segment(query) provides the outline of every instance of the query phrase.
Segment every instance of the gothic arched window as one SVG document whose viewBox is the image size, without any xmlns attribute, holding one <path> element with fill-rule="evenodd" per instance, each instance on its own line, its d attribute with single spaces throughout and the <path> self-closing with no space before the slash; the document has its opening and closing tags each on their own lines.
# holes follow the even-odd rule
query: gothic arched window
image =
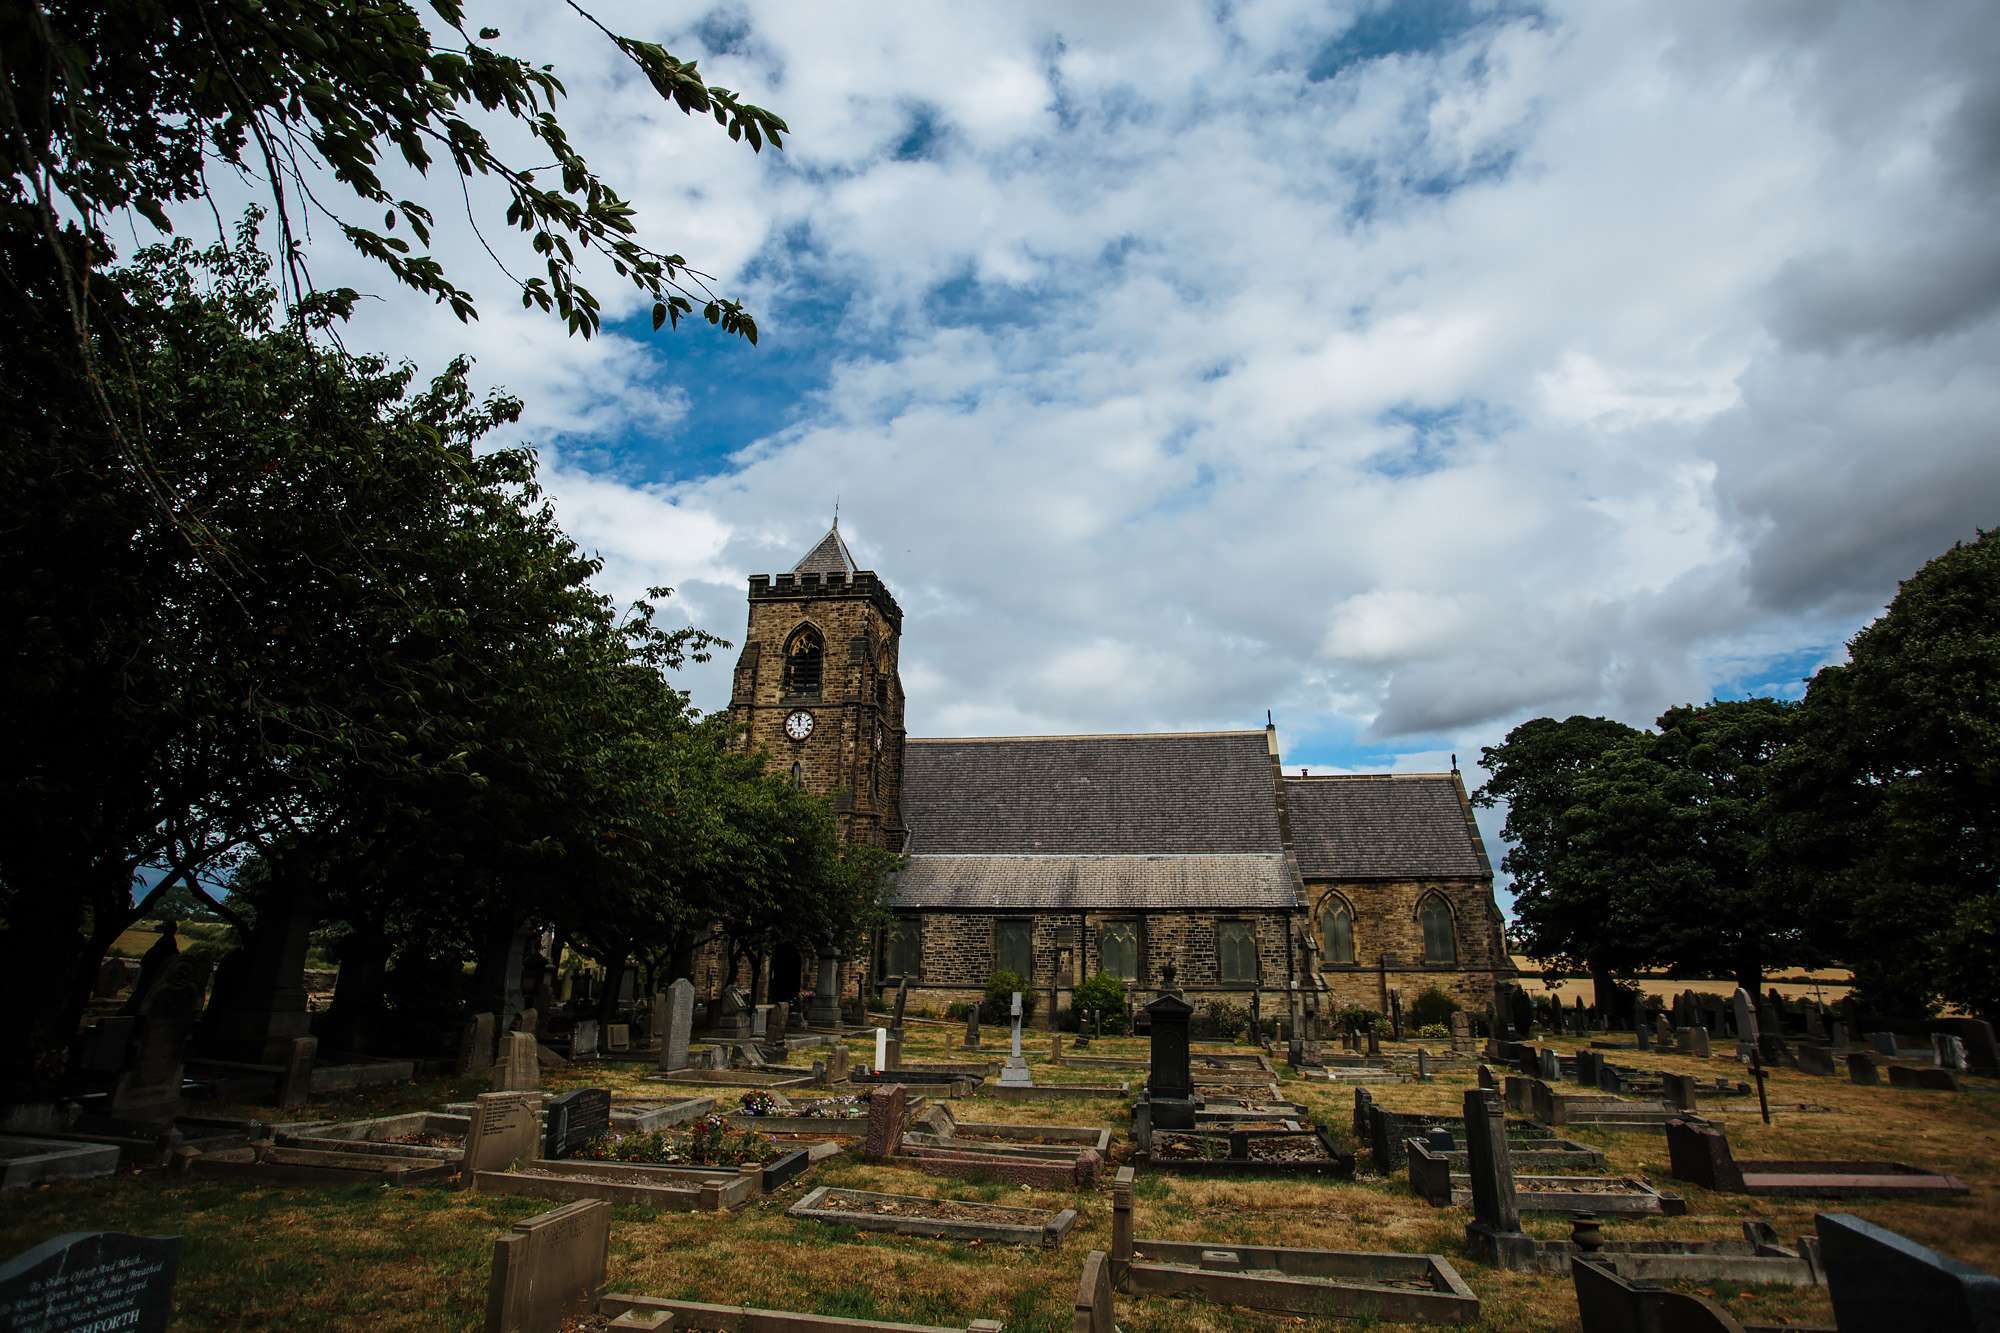
<svg viewBox="0 0 2000 1333">
<path fill-rule="evenodd" d="M 786 643 L 783 673 L 783 692 L 786 696 L 819 694 L 822 686 L 825 650 L 823 638 L 817 629 L 807 624 L 795 631 Z"/>
<path fill-rule="evenodd" d="M 1456 962 L 1455 925 L 1450 907 L 1441 895 L 1433 893 L 1425 898 L 1419 909 L 1424 945 L 1424 962 L 1432 964 L 1450 964 Z"/>
<path fill-rule="evenodd" d="M 1355 961 L 1353 912 L 1349 904 L 1338 896 L 1329 896 L 1322 905 L 1319 922 L 1322 950 L 1325 963 L 1352 965 Z"/>
</svg>

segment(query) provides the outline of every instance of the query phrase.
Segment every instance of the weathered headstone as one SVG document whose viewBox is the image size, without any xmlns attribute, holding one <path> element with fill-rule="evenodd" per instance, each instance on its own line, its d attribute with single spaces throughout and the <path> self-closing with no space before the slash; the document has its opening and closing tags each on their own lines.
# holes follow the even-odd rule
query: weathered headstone
<svg viewBox="0 0 2000 1333">
<path fill-rule="evenodd" d="M 781 1040 L 790 1027 L 792 1005 L 782 1001 L 771 1004 L 770 1029 L 766 1036 L 773 1041 Z"/>
<path fill-rule="evenodd" d="M 667 1063 L 668 1044 L 666 1040 L 669 1018 L 669 999 L 665 990 L 657 990 L 651 996 L 648 1008 L 648 1035 L 657 1047 L 657 1068 L 664 1070 L 677 1067 Z"/>
<path fill-rule="evenodd" d="M 292 1039 L 291 1047 L 280 1086 L 278 1104 L 280 1108 L 289 1109 L 304 1105 L 310 1100 L 312 1071 L 318 1046 L 317 1037 L 306 1036 Z"/>
<path fill-rule="evenodd" d="M 1152 1105 L 1152 1122 L 1155 1127 L 1172 1129 L 1191 1128 L 1194 1122 L 1194 1091 L 1191 1073 L 1189 1030 L 1192 1007 L 1176 993 L 1164 993 L 1144 1007 L 1150 1021 L 1149 1071 L 1146 1086 L 1147 1099 Z"/>
<path fill-rule="evenodd" d="M 611 1206 L 602 1200 L 576 1201 L 517 1223 L 512 1232 L 495 1240 L 484 1333 L 546 1333 L 594 1310 L 605 1281 Z"/>
<path fill-rule="evenodd" d="M 1000 1081 L 1001 1086 L 1033 1086 L 1032 1074 L 1022 1054 L 1021 1040 L 1023 1016 L 1022 994 L 1018 991 L 1012 993 L 1010 1009 L 1011 1019 L 1011 1052 L 1002 1066 Z"/>
<path fill-rule="evenodd" d="M 599 1028 L 596 1020 L 585 1019 L 576 1021 L 573 1027 L 571 1043 L 571 1059 L 581 1059 L 596 1055 L 598 1051 L 599 1035 Z"/>
<path fill-rule="evenodd" d="M 900 1034 L 903 1029 L 909 990 L 909 977 L 903 976 L 899 981 L 896 992 L 891 1023 L 892 1030 Z"/>
<path fill-rule="evenodd" d="M 139 1047 L 136 1061 L 119 1076 L 111 1097 L 111 1113 L 118 1118 L 143 1121 L 169 1121 L 182 1110 L 183 1059 L 188 1025 L 180 1020 L 148 1016 L 139 1019 Z"/>
<path fill-rule="evenodd" d="M 1846 1057 L 1846 1062 L 1851 1081 L 1856 1084 L 1869 1085 L 1879 1085 L 1881 1080 L 1876 1059 L 1872 1054 L 1864 1052 L 1851 1052 Z"/>
<path fill-rule="evenodd" d="M 1520 1216 L 1505 1129 L 1504 1113 L 1499 1096 L 1488 1089 L 1467 1089 L 1463 1100 L 1466 1146 L 1475 1220 L 1467 1226 L 1468 1243 L 1492 1263 L 1502 1251 L 1520 1246 Z"/>
<path fill-rule="evenodd" d="M 966 1016 L 964 1034 L 964 1045 L 969 1050 L 980 1049 L 980 1001 L 974 1000 L 970 1005 Z"/>
<path fill-rule="evenodd" d="M 545 1109 L 541 1157 L 548 1160 L 562 1160 L 588 1142 L 609 1132 L 610 1125 L 611 1093 L 606 1089 L 585 1087 L 549 1099 Z"/>
<path fill-rule="evenodd" d="M 1404 1040 L 1404 1024 L 1403 1009 L 1400 991 L 1392 989 L 1389 994 L 1392 1039 L 1399 1042 Z"/>
<path fill-rule="evenodd" d="M 1646 1051 L 1651 1048 L 1651 1028 L 1641 1020 L 1635 1026 L 1634 1033 L 1637 1050 Z"/>
<path fill-rule="evenodd" d="M 848 1081 L 851 1053 L 846 1045 L 837 1043 L 828 1050 L 827 1075 L 829 1083 L 838 1083 Z"/>
<path fill-rule="evenodd" d="M 477 1172 L 503 1170 L 523 1159 L 532 1160 L 539 1147 L 538 1093 L 498 1092 L 479 1095 L 469 1115 L 460 1176 L 467 1187 L 475 1187 Z"/>
<path fill-rule="evenodd" d="M 1908 1329 L 1939 1333 L 1980 1333 L 2000 1327 L 2000 1279 L 1850 1214 L 1822 1213 L 1815 1218 L 1820 1253 L 1836 1321 L 1841 1330 Z"/>
<path fill-rule="evenodd" d="M 660 1044 L 659 1067 L 668 1071 L 687 1067 L 695 1001 L 695 987 L 690 979 L 684 977 L 674 980 L 663 993 L 664 1003 L 663 1022 L 659 1033 Z"/>
<path fill-rule="evenodd" d="M 608 1051 L 617 1052 L 628 1051 L 631 1045 L 629 1025 L 624 1023 L 610 1023 L 605 1026 L 605 1046 Z"/>
<path fill-rule="evenodd" d="M 1961 1041 L 1965 1049 L 1968 1067 L 1971 1071 L 1991 1075 L 2000 1074 L 2000 1042 L 1996 1042 L 1995 1032 L 1992 1024 L 1986 1020 L 1975 1018 L 1947 1018 L 1933 1021 L 1934 1031 L 1949 1033 Z"/>
<path fill-rule="evenodd" d="M 1670 1021 L 1664 1012 L 1660 1012 L 1655 1015 L 1653 1036 L 1663 1049 L 1674 1041 L 1674 1031 Z"/>
<path fill-rule="evenodd" d="M 162 1333 L 168 1327 L 182 1239 L 177 1236 L 149 1236 L 112 1232 L 78 1232 L 59 1235 L 26 1251 L 0 1266 L 0 1328 L 21 1333 L 77 1333 L 114 1329 L 121 1333 Z"/>
<path fill-rule="evenodd" d="M 868 1116 L 862 1156 L 869 1161 L 885 1161 L 897 1155 L 901 1146 L 907 1102 L 907 1090 L 901 1083 L 873 1087 L 868 1098 Z"/>
<path fill-rule="evenodd" d="M 514 1032 L 506 1035 L 501 1042 L 499 1058 L 495 1061 L 491 1078 L 491 1091 L 507 1092 L 537 1089 L 540 1082 L 538 1044 L 532 1032 Z"/>
<path fill-rule="evenodd" d="M 1965 1044 L 1958 1036 L 1939 1032 L 1931 1035 L 1935 1062 L 1940 1068 L 1958 1072 L 1965 1072 L 1969 1069 Z"/>
<path fill-rule="evenodd" d="M 1379 1036 L 1375 1027 L 1371 1022 L 1366 1032 L 1366 1054 L 1371 1057 L 1378 1057 L 1381 1053 Z"/>
<path fill-rule="evenodd" d="M 1732 1007 L 1739 1059 L 1747 1059 L 1749 1050 L 1759 1047 L 1759 1026 L 1754 1002 L 1746 989 L 1739 987 L 1735 990 L 1732 1000 Z"/>
<path fill-rule="evenodd" d="M 893 1071 L 901 1068 L 901 1054 L 902 1038 L 892 1030 L 883 1044 L 884 1071 Z"/>
<path fill-rule="evenodd" d="M 1086 1257 L 1073 1312 L 1072 1333 L 1117 1333 L 1112 1265 L 1105 1252 L 1093 1250 Z"/>
<path fill-rule="evenodd" d="M 462 1033 L 458 1067 L 458 1074 L 463 1077 L 485 1072 L 492 1064 L 494 1051 L 495 1019 L 492 1013 L 475 1013 L 465 1024 Z"/>
<path fill-rule="evenodd" d="M 1891 1086 L 1925 1090 L 1957 1091 L 1959 1087 L 1956 1075 L 1948 1069 L 1929 1067 L 1915 1067 L 1903 1065 L 1891 1065 L 1889 1069 L 1889 1082 Z"/>
<path fill-rule="evenodd" d="M 1818 1005 L 1807 1004 L 1804 1011 L 1805 1030 L 1807 1037 L 1815 1041 L 1825 1041 L 1827 1037 L 1826 1023 Z"/>
<path fill-rule="evenodd" d="M 1060 1064 L 1063 1058 L 1063 1038 L 1061 1032 L 1050 1033 L 1050 1058 L 1053 1063 Z"/>
<path fill-rule="evenodd" d="M 1795 1065 L 1803 1072 L 1819 1076 L 1832 1076 L 1835 1071 L 1831 1048 L 1802 1044 L 1794 1050 Z"/>
<path fill-rule="evenodd" d="M 1847 1024 L 1839 1019 L 1834 1019 L 1829 1022 L 1829 1044 L 1836 1050 L 1841 1050 L 1849 1044 L 1849 1032 Z"/>
<path fill-rule="evenodd" d="M 1667 1072 L 1662 1074 L 1663 1099 L 1669 1106 L 1682 1111 L 1693 1112 L 1697 1110 L 1697 1080 L 1694 1076 Z"/>
<path fill-rule="evenodd" d="M 1424 1047 L 1419 1047 L 1416 1054 L 1415 1076 L 1418 1081 L 1429 1081 L 1432 1077 L 1429 1067 L 1429 1057 L 1428 1052 Z"/>
<path fill-rule="evenodd" d="M 732 984 L 725 987 L 714 1007 L 712 1022 L 716 1036 L 727 1039 L 745 1039 L 751 1035 L 751 1017 L 746 997 L 740 988 Z"/>
<path fill-rule="evenodd" d="M 1553 1083 L 1561 1080 L 1561 1069 L 1560 1058 L 1555 1050 L 1548 1048 L 1542 1048 L 1537 1051 L 1538 1074 L 1544 1081 Z"/>
<path fill-rule="evenodd" d="M 1896 1037 L 1893 1032 L 1879 1031 L 1867 1034 L 1867 1039 L 1877 1054 L 1885 1057 L 1894 1058 L 1899 1053 Z"/>
<path fill-rule="evenodd" d="M 1497 1080 L 1492 1070 L 1483 1063 L 1478 1066 L 1477 1073 L 1478 1088 L 1489 1090 L 1497 1090 Z"/>
</svg>

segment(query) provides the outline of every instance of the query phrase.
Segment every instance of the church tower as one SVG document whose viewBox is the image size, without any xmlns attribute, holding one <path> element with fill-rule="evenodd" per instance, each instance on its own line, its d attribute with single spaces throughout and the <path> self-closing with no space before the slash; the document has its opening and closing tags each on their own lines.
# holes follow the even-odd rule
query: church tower
<svg viewBox="0 0 2000 1333">
<path fill-rule="evenodd" d="M 747 634 L 734 673 L 731 715 L 748 752 L 764 751 L 772 765 L 811 792 L 830 796 L 843 839 L 900 850 L 905 836 L 900 800 L 904 757 L 904 698 L 898 671 L 902 613 L 876 573 L 859 569 L 838 530 L 836 524 L 789 573 L 749 578 Z"/>
</svg>

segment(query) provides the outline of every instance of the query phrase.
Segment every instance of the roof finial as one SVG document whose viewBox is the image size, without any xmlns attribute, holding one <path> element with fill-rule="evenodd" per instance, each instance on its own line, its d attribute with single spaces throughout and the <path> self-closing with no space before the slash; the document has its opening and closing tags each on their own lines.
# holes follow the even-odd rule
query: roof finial
<svg viewBox="0 0 2000 1333">
<path fill-rule="evenodd" d="M 1458 762 L 1455 752 L 1451 756 L 1451 768 L 1455 774 L 1458 770 Z"/>
<path fill-rule="evenodd" d="M 837 492 L 835 499 L 833 514 L 832 530 L 837 532 L 838 526 L 839 496 Z"/>
<path fill-rule="evenodd" d="M 1274 726 L 1274 722 L 1271 709 L 1267 708 L 1267 727 Z"/>
</svg>

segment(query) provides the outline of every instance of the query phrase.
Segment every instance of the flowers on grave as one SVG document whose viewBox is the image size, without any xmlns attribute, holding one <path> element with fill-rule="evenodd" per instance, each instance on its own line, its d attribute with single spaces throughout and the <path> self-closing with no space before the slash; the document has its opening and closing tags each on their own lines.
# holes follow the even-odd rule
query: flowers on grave
<svg viewBox="0 0 2000 1333">
<path fill-rule="evenodd" d="M 577 1149 L 573 1156 L 594 1160 L 718 1166 L 731 1166 L 766 1162 L 778 1156 L 776 1141 L 756 1131 L 732 1129 L 726 1116 L 712 1114 L 697 1120 L 684 1129 L 665 1129 L 639 1133 L 602 1135 Z"/>
<path fill-rule="evenodd" d="M 1420 1038 L 1448 1040 L 1451 1036 L 1451 1031 L 1447 1025 L 1439 1023 L 1421 1025 L 1414 1030 L 1414 1036 Z"/>
<path fill-rule="evenodd" d="M 752 1116 L 766 1116 L 779 1114 L 779 1105 L 776 1098 L 766 1091 L 760 1090 L 752 1090 L 741 1095 L 741 1113 Z"/>
<path fill-rule="evenodd" d="M 856 1119 L 865 1117 L 867 1113 L 867 1098 L 863 1096 L 842 1095 L 824 1098 L 802 1104 L 796 1107 L 794 1114 L 807 1117 L 841 1119 Z"/>
</svg>

